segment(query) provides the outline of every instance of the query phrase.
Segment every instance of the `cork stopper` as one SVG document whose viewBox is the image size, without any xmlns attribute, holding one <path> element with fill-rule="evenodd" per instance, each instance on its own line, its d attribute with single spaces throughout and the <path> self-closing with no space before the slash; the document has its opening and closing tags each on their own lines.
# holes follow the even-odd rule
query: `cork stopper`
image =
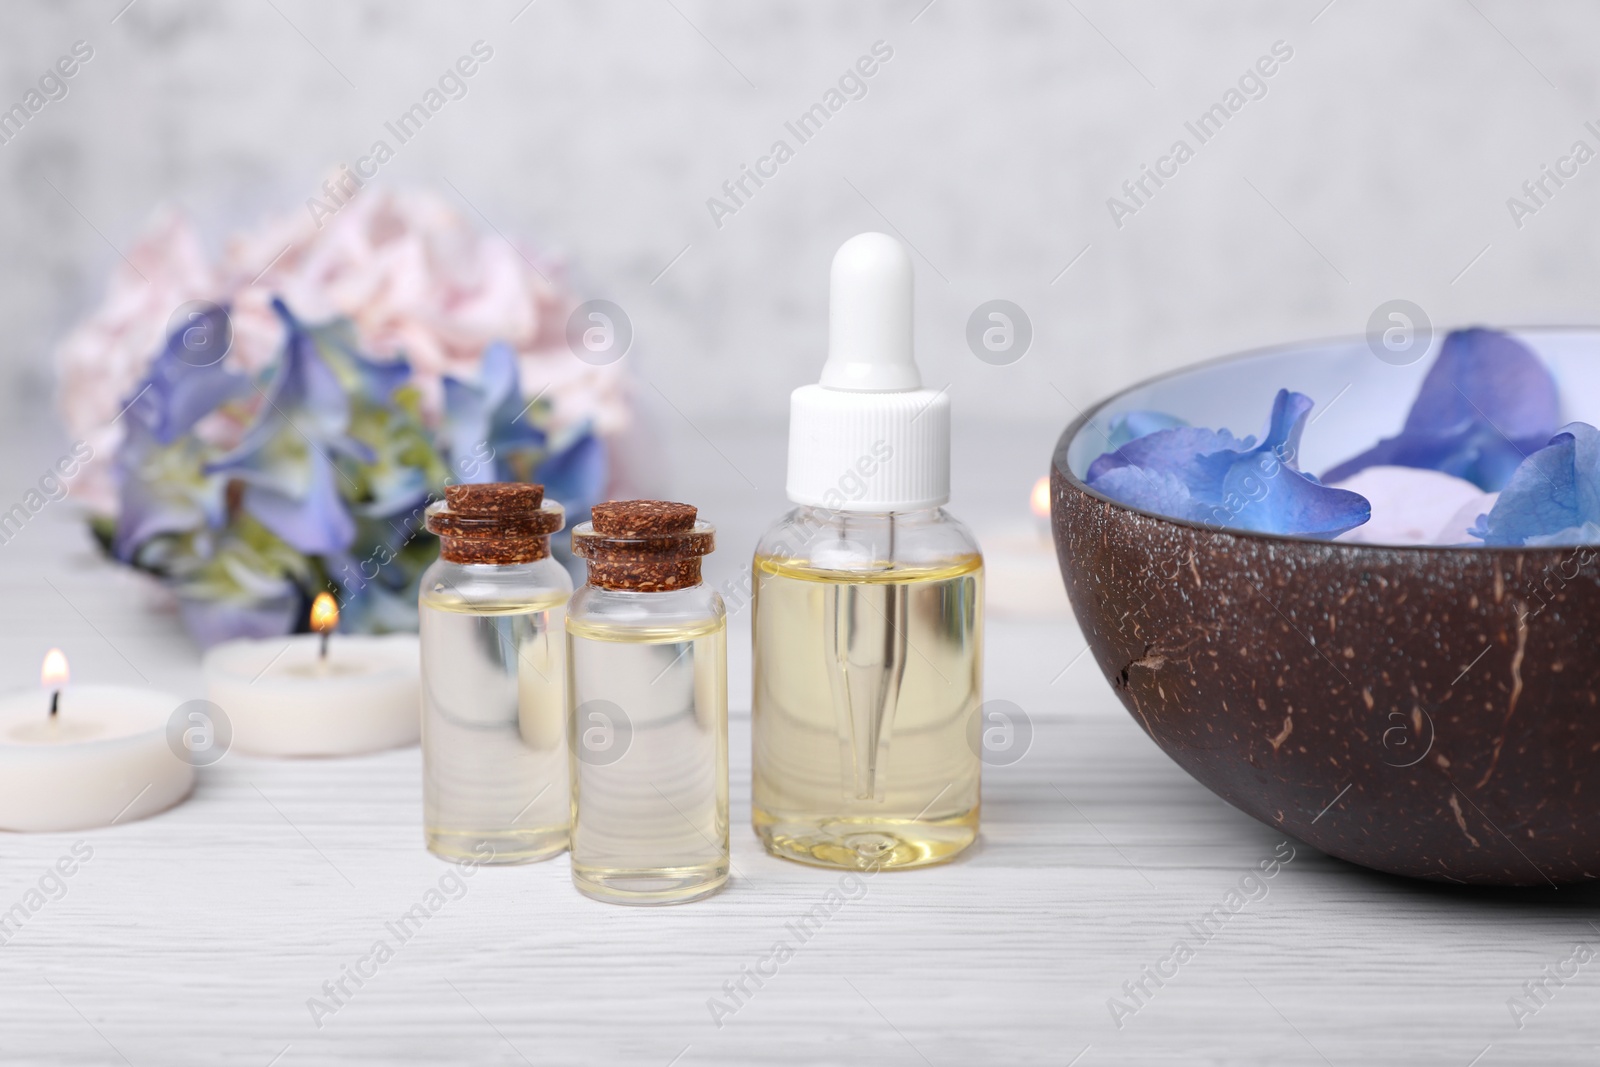
<svg viewBox="0 0 1600 1067">
<path fill-rule="evenodd" d="M 456 563 L 502 565 L 532 562 L 549 556 L 549 536 L 564 526 L 564 511 L 558 503 L 545 501 L 543 485 L 520 483 L 455 484 L 445 487 L 445 499 L 429 506 L 425 513 L 426 528 L 441 538 L 441 558 Z"/>
<path fill-rule="evenodd" d="M 693 587 L 701 582 L 701 557 L 714 549 L 714 527 L 698 520 L 695 506 L 669 501 L 638 500 L 604 502 L 593 507 L 591 521 L 573 528 L 573 553 L 588 560 L 588 584 L 604 589 L 645 592 L 658 592 Z"/>
<path fill-rule="evenodd" d="M 463 484 L 448 485 L 444 489 L 445 500 L 450 510 L 458 514 L 476 517 L 485 517 L 523 513 L 541 510 L 545 488 L 539 484 L 505 482 L 501 483 Z"/>
</svg>

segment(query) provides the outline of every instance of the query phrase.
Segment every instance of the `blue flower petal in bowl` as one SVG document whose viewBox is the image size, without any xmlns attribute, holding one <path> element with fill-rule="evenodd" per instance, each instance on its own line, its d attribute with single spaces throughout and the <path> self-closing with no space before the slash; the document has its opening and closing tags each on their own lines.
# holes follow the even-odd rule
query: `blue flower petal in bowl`
<svg viewBox="0 0 1600 1067">
<path fill-rule="evenodd" d="M 1279 389 L 1259 446 L 1251 436 L 1240 440 L 1228 431 L 1182 426 L 1158 430 L 1130 440 L 1095 459 L 1085 475 L 1089 487 L 1132 507 L 1212 526 L 1290 535 L 1334 537 L 1369 520 L 1371 507 L 1360 494 L 1325 486 L 1298 468 L 1299 443 L 1314 401 L 1302 394 Z M 1134 425 L 1131 419 L 1113 425 L 1112 443 L 1117 429 Z"/>
<path fill-rule="evenodd" d="M 1600 543 L 1600 429 L 1582 422 L 1570 424 L 1520 464 L 1488 514 L 1482 518 L 1472 533 L 1491 546 L 1552 546 Z"/>
<path fill-rule="evenodd" d="M 1117 415 L 1114 419 L 1108 434 L 1108 447 L 1112 452 L 1133 440 L 1160 431 L 1189 425 L 1182 419 L 1160 411 L 1136 410 Z"/>
<path fill-rule="evenodd" d="M 1490 492 L 1503 489 L 1524 456 L 1542 446 L 1561 423 L 1557 386 L 1545 364 L 1525 344 L 1505 333 L 1478 327 L 1450 332 L 1423 382 L 1399 435 L 1384 439 L 1367 451 L 1328 470 L 1322 480 L 1331 483 L 1342 482 L 1363 469 L 1379 465 L 1425 468 L 1461 477 Z"/>
</svg>

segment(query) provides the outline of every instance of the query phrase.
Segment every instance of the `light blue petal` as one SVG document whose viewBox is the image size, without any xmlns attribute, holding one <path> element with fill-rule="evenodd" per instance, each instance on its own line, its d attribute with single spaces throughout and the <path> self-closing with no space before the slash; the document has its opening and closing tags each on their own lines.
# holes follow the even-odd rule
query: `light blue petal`
<svg viewBox="0 0 1600 1067">
<path fill-rule="evenodd" d="M 1091 488 L 1129 506 L 1159 514 L 1192 521 L 1207 521 L 1206 508 L 1194 498 L 1181 478 L 1167 471 L 1129 466 L 1123 466 L 1106 472 L 1091 483 Z"/>
<path fill-rule="evenodd" d="M 220 356 L 213 362 L 196 363 L 194 347 L 185 344 L 185 338 L 200 329 L 211 338 L 221 337 L 229 328 L 226 309 L 214 307 L 171 334 L 127 404 L 126 418 L 143 424 L 157 442 L 165 445 L 188 433 L 199 420 L 222 404 L 249 390 L 249 379 L 223 368 Z M 210 352 L 200 352 L 208 360 Z"/>
<path fill-rule="evenodd" d="M 1358 494 L 1327 487 L 1297 469 L 1300 442 L 1313 402 L 1304 394 L 1279 389 L 1258 445 L 1254 437 L 1239 439 L 1227 431 L 1185 427 L 1158 431 L 1135 439 L 1095 460 L 1086 479 L 1091 488 L 1132 506 L 1217 527 L 1300 536 L 1333 537 L 1370 520 L 1370 503 Z"/>
<path fill-rule="evenodd" d="M 528 419 L 533 405 L 524 400 L 520 388 L 518 362 L 514 349 L 502 342 L 494 342 L 485 349 L 476 383 L 445 377 L 445 416 L 441 436 L 447 451 L 452 472 L 459 482 L 474 483 L 515 479 L 511 461 L 518 456 L 529 457 L 547 444 L 546 434 Z"/>
<path fill-rule="evenodd" d="M 119 484 L 119 508 L 112 555 L 125 562 L 132 562 L 150 539 L 166 534 L 185 533 L 222 525 L 224 505 L 224 480 L 206 472 L 202 448 L 189 436 L 166 445 L 159 443 L 141 422 L 131 421 L 127 437 L 115 456 L 115 471 Z"/>
<path fill-rule="evenodd" d="M 602 499 L 608 476 L 608 457 L 604 441 L 586 431 L 563 450 L 553 453 L 537 469 L 533 480 L 545 486 L 546 495 L 562 503 L 574 513 L 583 513 Z"/>
<path fill-rule="evenodd" d="M 1549 444 L 1528 456 L 1517 468 L 1487 516 L 1471 531 L 1492 546 L 1577 544 L 1590 542 L 1589 528 L 1600 523 L 1600 430 L 1586 423 L 1572 423 L 1551 439 Z"/>
<path fill-rule="evenodd" d="M 1525 455 L 1544 445 L 1559 423 L 1559 396 L 1553 377 L 1535 353 L 1505 333 L 1479 328 L 1450 332 L 1428 373 L 1399 435 L 1379 442 L 1375 447 L 1325 472 L 1324 482 L 1342 482 L 1368 466 L 1387 465 L 1431 469 L 1463 478 L 1490 492 L 1504 488 Z"/>
<path fill-rule="evenodd" d="M 1248 447 L 1253 439 L 1239 440 L 1226 430 L 1181 427 L 1157 432 L 1137 438 L 1097 458 L 1090 466 L 1086 477 L 1091 482 L 1110 470 L 1125 466 L 1175 471 L 1188 483 L 1213 480 L 1221 475 L 1214 464 L 1205 464 L 1202 458 L 1224 451 L 1236 452 Z"/>
<path fill-rule="evenodd" d="M 1187 426 L 1187 422 L 1181 418 L 1161 412 L 1146 410 L 1134 410 L 1116 416 L 1112 422 L 1108 438 L 1108 447 L 1112 452 L 1133 440 L 1164 430 Z"/>
<path fill-rule="evenodd" d="M 1582 526 L 1570 527 L 1552 534 L 1531 536 L 1523 543 L 1530 547 L 1543 547 L 1548 546 L 1557 547 L 1583 545 L 1600 543 L 1600 523 L 1586 522 Z"/>
<path fill-rule="evenodd" d="M 308 555 L 318 555 L 340 551 L 348 547 L 355 536 L 355 523 L 339 493 L 333 464 L 319 454 L 310 451 L 307 456 L 309 479 L 302 495 L 291 495 L 259 485 L 249 485 L 244 493 L 243 507 L 269 530 L 298 551 Z"/>
<path fill-rule="evenodd" d="M 1225 481 L 1224 508 L 1232 517 L 1221 525 L 1262 532 L 1333 538 L 1370 520 L 1372 507 L 1365 497 L 1350 491 L 1325 487 L 1304 473 L 1259 455 L 1252 460 L 1235 463 Z"/>
<path fill-rule="evenodd" d="M 1480 328 L 1452 331 L 1442 344 L 1440 353 L 1425 379 L 1403 427 L 1405 433 L 1447 435 L 1488 420 L 1504 436 L 1514 439 L 1550 434 L 1559 420 L 1559 393 L 1553 378 L 1536 354 L 1506 333 Z"/>
</svg>

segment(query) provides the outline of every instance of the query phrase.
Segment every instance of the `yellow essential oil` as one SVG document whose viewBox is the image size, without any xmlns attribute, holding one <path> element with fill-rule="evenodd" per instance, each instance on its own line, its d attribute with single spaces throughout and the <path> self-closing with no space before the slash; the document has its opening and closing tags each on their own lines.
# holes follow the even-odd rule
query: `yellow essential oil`
<svg viewBox="0 0 1600 1067">
<path fill-rule="evenodd" d="M 840 571 L 758 554 L 755 560 L 755 612 L 753 742 L 753 826 L 770 852 L 803 862 L 843 867 L 913 867 L 940 863 L 966 848 L 976 837 L 980 807 L 980 760 L 969 740 L 969 726 L 981 700 L 982 564 L 976 553 L 933 565 Z"/>
<path fill-rule="evenodd" d="M 729 877 L 729 840 L 727 760 L 726 625 L 721 616 L 684 623 L 632 628 L 588 620 L 569 623 L 570 716 L 574 884 L 586 895 L 620 904 L 679 903 L 712 893 Z"/>
<path fill-rule="evenodd" d="M 565 736 L 563 617 L 567 595 L 563 592 L 536 602 L 515 602 L 498 607 L 467 601 L 448 587 L 438 591 L 423 587 L 420 618 L 423 665 L 424 824 L 428 849 L 443 857 L 463 861 L 499 863 L 529 862 L 549 857 L 566 848 L 568 841 L 567 758 Z"/>
<path fill-rule="evenodd" d="M 565 703 L 563 616 L 572 588 L 571 578 L 549 552 L 549 538 L 565 521 L 561 505 L 543 500 L 543 486 L 521 483 L 452 484 L 426 512 L 426 527 L 441 538 L 440 557 L 421 577 L 419 595 L 424 833 L 428 849 L 445 859 L 476 864 L 513 864 L 546 859 L 567 847 L 569 815 Z"/>
<path fill-rule="evenodd" d="M 701 583 L 701 559 L 714 548 L 714 531 L 689 504 L 638 500 L 595 504 L 590 521 L 573 530 L 573 551 L 587 561 L 587 583 L 572 597 L 567 615 L 567 728 L 571 785 L 571 869 L 575 888 L 591 898 L 615 904 L 654 905 L 685 903 L 713 894 L 726 883 L 730 871 L 727 752 L 726 611 L 720 596 Z"/>
</svg>

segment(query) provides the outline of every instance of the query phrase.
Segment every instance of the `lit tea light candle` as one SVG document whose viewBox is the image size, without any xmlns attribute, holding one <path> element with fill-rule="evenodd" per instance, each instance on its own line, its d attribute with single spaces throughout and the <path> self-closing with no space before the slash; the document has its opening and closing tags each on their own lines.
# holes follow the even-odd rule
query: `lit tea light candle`
<svg viewBox="0 0 1600 1067">
<path fill-rule="evenodd" d="M 1036 480 L 1030 494 L 1030 510 L 1035 519 L 1035 526 L 1046 541 L 1050 540 L 1050 514 L 1051 510 L 1050 489 L 1050 480 L 1048 476 L 1042 476 Z"/>
<path fill-rule="evenodd" d="M 53 647 L 46 653 L 41 666 L 41 687 L 50 692 L 49 723 L 58 724 L 59 704 L 61 690 L 70 678 L 70 669 L 65 655 L 61 649 Z"/>
<path fill-rule="evenodd" d="M 318 666 L 324 671 L 328 670 L 328 652 L 331 635 L 337 627 L 339 614 L 337 604 L 330 594 L 323 592 L 314 599 L 310 613 L 309 623 L 312 631 L 319 635 L 318 654 Z"/>
<path fill-rule="evenodd" d="M 1029 496 L 1030 519 L 1026 525 L 1017 522 L 989 536 L 980 534 L 979 539 L 983 549 L 986 575 L 986 609 L 993 618 L 1052 619 L 1069 617 L 1070 610 L 1050 533 L 1051 488 L 1046 475 L 1035 482 Z"/>
<path fill-rule="evenodd" d="M 51 649 L 42 662 L 41 688 L 0 699 L 0 829 L 44 832 L 78 830 L 137 820 L 169 808 L 189 794 L 194 782 L 194 766 L 168 742 L 169 721 L 183 702 L 178 696 L 145 689 L 103 685 L 68 685 L 68 662 L 60 649 Z"/>
<path fill-rule="evenodd" d="M 345 756 L 416 744 L 420 734 L 418 641 L 415 635 L 337 635 L 338 605 L 328 593 L 320 593 L 309 614 L 313 633 L 269 639 L 241 639 L 217 645 L 206 654 L 203 666 L 209 699 L 221 709 L 232 728 L 232 747 L 251 754 L 274 756 Z"/>
</svg>

